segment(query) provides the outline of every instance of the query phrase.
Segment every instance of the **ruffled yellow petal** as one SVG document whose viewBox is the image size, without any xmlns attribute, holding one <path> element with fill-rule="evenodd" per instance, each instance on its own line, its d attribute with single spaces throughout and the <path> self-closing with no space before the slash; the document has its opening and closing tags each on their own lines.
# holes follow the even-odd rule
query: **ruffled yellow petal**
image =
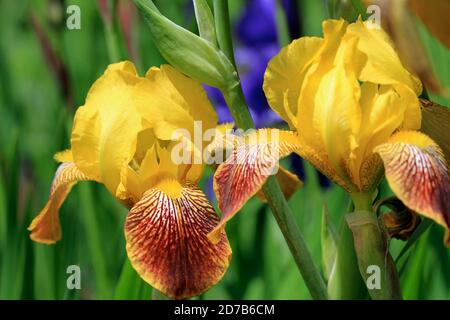
<svg viewBox="0 0 450 320">
<path fill-rule="evenodd" d="M 217 116 L 207 97 L 207 96 L 201 84 L 187 77 L 169 65 L 162 65 L 161 68 L 152 67 L 148 72 L 146 76 L 147 81 L 143 82 L 139 85 L 139 90 L 140 94 L 135 97 L 140 113 L 143 115 L 144 119 L 150 123 L 158 138 L 164 140 L 172 140 L 174 131 L 185 128 L 191 137 L 192 142 L 194 138 L 194 121 L 200 121 L 201 125 L 200 134 L 207 129 L 214 128 L 217 122 Z"/>
<path fill-rule="evenodd" d="M 118 197 L 127 203 L 131 203 L 131 206 L 141 198 L 146 190 L 153 188 L 163 180 L 168 179 L 177 181 L 180 183 L 197 183 L 202 174 L 204 163 L 196 164 L 192 162 L 191 151 L 187 151 L 188 157 L 187 159 L 182 158 L 175 149 L 179 144 L 183 144 L 180 149 L 190 148 L 183 143 L 191 144 L 190 141 L 185 140 L 181 141 L 168 141 L 155 143 L 150 147 L 139 165 L 135 167 L 130 165 L 124 168 L 122 172 L 121 183 L 118 189 Z M 187 165 L 182 161 L 187 160 Z"/>
<path fill-rule="evenodd" d="M 35 217 L 31 223 L 28 229 L 31 233 L 30 238 L 35 241 L 47 244 L 52 244 L 61 239 L 61 229 L 59 221 L 59 210 L 61 206 L 74 184 L 81 180 L 89 180 L 87 176 L 82 173 L 75 165 L 73 162 L 65 162 L 59 166 L 55 174 L 51 187 L 50 197 L 47 203 L 38 216 Z"/>
<path fill-rule="evenodd" d="M 281 117 L 287 121 L 291 128 L 296 128 L 297 105 L 300 92 L 307 69 L 318 54 L 323 41 L 321 38 L 313 37 L 304 37 L 295 40 L 290 44 L 282 49 L 269 63 L 264 76 L 264 83 L 263 88 L 269 104 L 274 111 Z"/>
<path fill-rule="evenodd" d="M 187 185 L 181 187 L 178 197 L 171 197 L 162 190 L 156 188 L 148 190 L 140 201 L 132 208 L 127 217 L 125 225 L 125 232 L 128 256 L 133 266 L 142 278 L 155 288 L 171 298 L 182 299 L 202 294 L 222 278 L 228 267 L 231 256 L 231 250 L 225 233 L 221 234 L 217 244 L 213 244 L 208 240 L 207 235 L 214 227 L 219 222 L 213 208 L 204 195 L 196 186 Z M 165 191 L 180 188 L 179 184 L 172 186 L 173 181 L 165 181 L 162 187 Z"/>
<path fill-rule="evenodd" d="M 393 85 L 396 90 L 407 102 L 407 107 L 403 125 L 404 129 L 419 129 L 421 120 L 420 109 L 420 105 L 417 97 L 422 91 L 422 85 L 419 79 L 413 75 L 404 67 L 399 58 L 388 35 L 381 28 L 370 28 L 363 22 L 359 20 L 355 23 L 348 26 L 348 35 L 354 35 L 358 37 L 358 50 L 368 56 L 358 78 L 361 82 L 370 82 L 378 84 Z"/>
<path fill-rule="evenodd" d="M 407 71 L 407 70 L 402 64 L 395 50 L 391 41 L 386 33 L 380 28 L 376 28 L 368 27 L 366 22 L 360 20 L 348 26 L 347 33 L 351 35 L 356 35 L 358 39 L 358 50 L 367 55 L 367 62 L 364 66 L 359 77 L 361 81 L 367 81 L 380 84 L 402 84 L 407 86 L 413 90 L 417 97 L 422 91 L 422 86 L 420 80 Z"/>
<path fill-rule="evenodd" d="M 345 177 L 347 174 L 343 168 L 347 166 L 346 162 L 351 153 L 351 151 L 355 146 L 356 135 L 358 134 L 361 123 L 361 110 L 359 105 L 360 91 L 360 87 L 354 73 L 348 71 L 345 63 L 341 63 L 323 76 L 316 93 L 315 106 L 313 116 L 313 124 L 314 128 L 318 133 L 326 152 L 328 158 L 331 164 L 339 175 Z M 356 44 L 356 39 L 352 37 L 349 41 L 348 47 L 340 47 L 347 51 L 352 51 Z M 341 53 L 345 55 L 349 53 Z"/>
<path fill-rule="evenodd" d="M 411 209 L 433 220 L 447 228 L 450 228 L 450 180 L 447 165 L 441 150 L 435 142 L 425 135 L 416 131 L 401 131 L 390 138 L 388 142 L 379 146 L 375 150 L 381 157 L 384 163 L 386 175 L 387 179 L 392 190 L 403 203 Z"/>
<path fill-rule="evenodd" d="M 274 129 L 261 129 L 243 137 L 231 154 L 217 169 L 214 178 L 214 188 L 218 202 L 219 207 L 222 212 L 221 221 L 210 235 L 210 239 L 214 242 L 217 240 L 225 225 L 240 209 L 246 202 L 250 198 L 257 193 L 269 176 L 275 174 L 278 169 L 278 163 L 279 159 L 286 156 L 298 148 L 298 138 L 293 132 Z"/>
<path fill-rule="evenodd" d="M 63 150 L 65 151 L 61 151 L 55 154 L 54 157 L 55 160 L 60 163 L 67 162 L 73 162 L 73 158 L 72 151 L 70 150 Z"/>
<path fill-rule="evenodd" d="M 356 137 L 355 147 L 352 151 L 349 163 L 349 170 L 352 176 L 351 179 L 360 191 L 367 191 L 367 189 L 374 186 L 379 175 L 377 172 L 383 169 L 378 157 L 373 157 L 373 148 L 386 141 L 401 125 L 404 119 L 408 101 L 403 100 L 391 85 L 379 85 L 368 82 L 361 84 L 361 92 L 360 105 L 362 113 L 360 130 Z"/>
<path fill-rule="evenodd" d="M 309 145 L 314 146 L 319 149 L 324 150 L 324 146 L 320 146 L 320 137 L 318 131 L 314 129 L 313 121 L 316 105 L 315 103 L 317 90 L 325 74 L 329 72 L 334 66 L 334 60 L 342 38 L 345 33 L 348 24 L 343 20 L 327 20 L 323 22 L 324 38 L 318 54 L 319 58 L 315 60 L 305 75 L 297 104 L 298 105 L 297 120 L 297 130 L 304 138 Z"/>
<path fill-rule="evenodd" d="M 142 130 L 142 123 L 141 118 L 136 108 L 135 98 L 137 93 L 136 85 L 144 80 L 136 75 L 136 71 L 133 64 L 129 62 L 122 62 L 109 66 L 103 75 L 94 83 L 89 92 L 84 106 L 80 107 L 76 112 L 71 139 L 74 162 L 81 171 L 88 176 L 105 184 L 110 192 L 115 195 L 120 182 L 121 171 L 133 158 L 136 148 L 137 133 Z"/>
</svg>

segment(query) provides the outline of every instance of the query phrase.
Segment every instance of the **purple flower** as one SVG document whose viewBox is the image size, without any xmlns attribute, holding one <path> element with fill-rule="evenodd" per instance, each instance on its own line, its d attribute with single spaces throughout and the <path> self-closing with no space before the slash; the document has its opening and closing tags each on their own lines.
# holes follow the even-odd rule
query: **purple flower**
<svg viewBox="0 0 450 320">
<path fill-rule="evenodd" d="M 235 30 L 240 40 L 244 46 L 254 48 L 260 46 L 278 44 L 276 23 L 275 16 L 276 9 L 275 4 L 275 0 L 248 0 L 246 4 L 245 9 L 238 22 Z"/>
</svg>

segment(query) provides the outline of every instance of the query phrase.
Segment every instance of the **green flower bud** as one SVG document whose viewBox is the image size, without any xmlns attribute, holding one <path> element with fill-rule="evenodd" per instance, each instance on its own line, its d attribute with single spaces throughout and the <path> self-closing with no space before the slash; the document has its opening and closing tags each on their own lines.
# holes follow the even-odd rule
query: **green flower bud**
<svg viewBox="0 0 450 320">
<path fill-rule="evenodd" d="M 160 14 L 151 0 L 135 0 L 136 4 L 145 17 L 149 25 L 152 36 L 157 47 L 164 58 L 177 69 L 194 79 L 198 81 L 217 88 L 224 89 L 231 87 L 237 82 L 237 75 L 232 64 L 226 56 L 210 42 L 179 26 Z"/>
</svg>

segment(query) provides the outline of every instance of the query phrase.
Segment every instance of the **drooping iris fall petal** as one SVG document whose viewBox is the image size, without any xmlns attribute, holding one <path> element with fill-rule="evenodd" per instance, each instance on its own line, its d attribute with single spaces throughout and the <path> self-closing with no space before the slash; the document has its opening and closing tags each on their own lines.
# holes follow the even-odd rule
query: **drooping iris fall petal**
<svg viewBox="0 0 450 320">
<path fill-rule="evenodd" d="M 433 220 L 442 225 L 446 228 L 450 228 L 450 179 L 447 164 L 440 148 L 435 142 L 425 135 L 419 132 L 413 131 L 402 131 L 392 136 L 389 141 L 375 148 L 375 152 L 379 154 L 383 160 L 387 179 L 392 190 L 403 203 L 411 209 Z"/>
<path fill-rule="evenodd" d="M 299 179 L 297 175 L 291 172 L 282 166 L 280 165 L 276 174 L 275 177 L 280 187 L 285 198 L 289 200 L 296 191 L 303 186 L 303 182 Z M 257 194 L 258 198 L 263 202 L 267 202 L 267 199 L 261 189 Z"/>
<path fill-rule="evenodd" d="M 141 200 L 132 208 L 127 217 L 125 227 L 125 233 L 127 244 L 127 252 L 132 264 L 142 278 L 155 288 L 167 295 L 174 298 L 181 299 L 201 294 L 221 279 L 228 267 L 231 256 L 231 250 L 225 233 L 221 233 L 216 244 L 211 243 L 207 237 L 219 220 L 213 208 L 202 191 L 193 185 L 179 186 L 173 181 L 166 181 L 160 189 L 151 189 L 146 192 Z"/>
<path fill-rule="evenodd" d="M 59 209 L 73 186 L 79 181 L 84 180 L 88 180 L 90 179 L 78 169 L 73 162 L 65 162 L 59 166 L 55 174 L 51 187 L 50 196 L 48 202 L 38 215 L 33 220 L 28 229 L 31 233 L 30 236 L 32 240 L 43 243 L 49 244 L 53 244 L 61 239 L 61 229 L 59 221 Z"/>
<path fill-rule="evenodd" d="M 278 167 L 278 161 L 298 148 L 298 138 L 293 132 L 274 129 L 262 129 L 242 137 L 229 157 L 217 168 L 214 178 L 214 187 L 218 202 L 219 207 L 222 213 L 221 220 L 209 237 L 213 242 L 217 241 L 218 237 L 227 221 L 231 219 L 246 202 L 246 201 L 258 192 L 269 176 L 275 174 Z"/>
</svg>

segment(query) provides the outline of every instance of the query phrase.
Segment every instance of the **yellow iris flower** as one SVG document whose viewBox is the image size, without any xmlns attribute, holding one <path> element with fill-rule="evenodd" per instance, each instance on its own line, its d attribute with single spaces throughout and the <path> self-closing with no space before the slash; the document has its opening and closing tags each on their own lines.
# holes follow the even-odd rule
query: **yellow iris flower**
<svg viewBox="0 0 450 320">
<path fill-rule="evenodd" d="M 110 65 L 101 77 L 92 86 L 87 96 L 85 104 L 76 111 L 71 138 L 71 149 L 58 154 L 54 157 L 62 163 L 56 172 L 51 188 L 50 197 L 45 207 L 30 225 L 31 237 L 35 241 L 50 244 L 62 239 L 58 211 L 71 188 L 77 181 L 90 180 L 104 184 L 112 195 L 130 208 L 125 224 L 126 249 L 130 261 L 141 277 L 154 287 L 170 297 L 185 298 L 200 294 L 219 281 L 227 270 L 231 256 L 231 251 L 226 234 L 222 232 L 218 244 L 212 244 L 206 237 L 219 221 L 212 206 L 197 185 L 202 173 L 203 164 L 175 164 L 171 157 L 171 151 L 179 141 L 172 141 L 173 132 L 182 128 L 193 134 L 195 121 L 202 121 L 203 131 L 216 127 L 217 117 L 201 85 L 167 65 L 157 68 L 151 68 L 144 77 L 138 76 L 133 64 L 128 61 Z"/>
<path fill-rule="evenodd" d="M 217 239 L 225 224 L 261 187 L 266 179 L 262 171 L 275 166 L 278 159 L 292 152 L 297 153 L 350 193 L 373 193 L 383 175 L 383 169 L 392 190 L 403 203 L 411 209 L 434 220 L 448 229 L 450 225 L 450 192 L 448 168 L 442 150 L 431 138 L 418 131 L 421 127 L 421 105 L 418 97 L 422 90 L 421 82 L 403 66 L 390 40 L 384 31 L 360 20 L 351 24 L 341 19 L 323 21 L 323 38 L 313 37 L 304 37 L 294 41 L 278 53 L 270 62 L 266 71 L 263 88 L 271 108 L 288 123 L 292 131 L 265 129 L 249 135 L 248 140 L 256 141 L 264 139 L 263 143 L 247 143 L 243 140 L 228 159 L 216 170 L 215 183 L 219 207 L 223 213 L 221 222 L 210 235 L 210 239 Z M 278 139 L 270 139 L 274 132 L 278 134 Z"/>
</svg>

